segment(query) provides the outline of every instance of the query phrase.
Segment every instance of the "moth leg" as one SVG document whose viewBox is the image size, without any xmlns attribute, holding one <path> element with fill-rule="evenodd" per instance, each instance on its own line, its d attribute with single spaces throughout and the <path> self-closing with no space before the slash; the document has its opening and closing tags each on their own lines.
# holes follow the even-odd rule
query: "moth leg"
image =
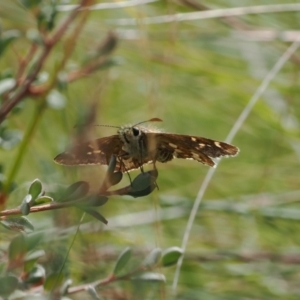
<svg viewBox="0 0 300 300">
<path fill-rule="evenodd" d="M 143 165 L 140 165 L 141 174 L 142 173 L 144 173 L 144 170 Z"/>
<path fill-rule="evenodd" d="M 130 182 L 130 186 L 132 186 L 132 180 L 130 175 L 129 172 L 126 172 L 128 176 Z"/>
</svg>

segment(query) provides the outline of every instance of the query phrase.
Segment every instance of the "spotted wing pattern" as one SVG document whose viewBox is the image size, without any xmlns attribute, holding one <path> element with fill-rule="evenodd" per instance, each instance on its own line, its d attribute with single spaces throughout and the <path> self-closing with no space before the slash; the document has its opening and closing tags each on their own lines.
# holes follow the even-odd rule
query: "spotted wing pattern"
<svg viewBox="0 0 300 300">
<path fill-rule="evenodd" d="M 234 156 L 238 154 L 239 150 L 238 148 L 232 145 L 226 143 L 213 140 L 201 137 L 197 137 L 193 136 L 163 133 L 156 133 L 155 136 L 157 151 L 157 161 L 166 162 L 174 158 L 192 159 L 202 163 L 203 164 L 213 167 L 215 163 L 212 158 L 216 158 L 230 156 Z M 166 160 L 164 161 L 164 157 Z"/>
<path fill-rule="evenodd" d="M 118 158 L 122 153 L 122 143 L 118 135 L 114 135 L 107 137 L 101 138 L 91 141 L 77 144 L 72 146 L 69 150 L 62 153 L 58 155 L 54 158 L 54 161 L 59 164 L 71 166 L 78 165 L 85 165 L 102 164 L 104 165 L 108 164 L 112 155 L 116 155 Z"/>
<path fill-rule="evenodd" d="M 117 160 L 115 171 L 128 172 L 132 170 L 140 168 L 143 164 L 150 163 L 151 159 L 145 157 L 142 162 L 134 159 L 126 154 L 122 148 L 123 144 L 117 134 L 112 136 L 106 137 L 83 143 L 79 143 L 72 146 L 69 150 L 57 155 L 54 159 L 55 162 L 62 165 L 72 166 L 83 165 L 96 165 L 94 164 L 108 165 L 112 155 L 116 155 Z"/>
</svg>

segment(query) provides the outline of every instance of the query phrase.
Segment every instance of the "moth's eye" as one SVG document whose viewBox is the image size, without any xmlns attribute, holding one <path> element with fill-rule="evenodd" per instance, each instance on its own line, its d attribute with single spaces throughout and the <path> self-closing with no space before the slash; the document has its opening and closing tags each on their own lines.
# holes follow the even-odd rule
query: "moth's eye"
<svg viewBox="0 0 300 300">
<path fill-rule="evenodd" d="M 133 133 L 134 136 L 138 136 L 140 132 L 140 130 L 133 127 L 132 129 Z"/>
</svg>

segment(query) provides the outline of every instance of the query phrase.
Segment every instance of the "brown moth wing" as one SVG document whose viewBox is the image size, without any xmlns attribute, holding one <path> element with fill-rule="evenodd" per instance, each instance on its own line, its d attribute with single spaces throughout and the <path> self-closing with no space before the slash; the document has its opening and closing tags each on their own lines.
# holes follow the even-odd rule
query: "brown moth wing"
<svg viewBox="0 0 300 300">
<path fill-rule="evenodd" d="M 150 140 L 155 140 L 157 151 L 157 156 L 159 157 L 161 152 L 163 153 L 168 152 L 177 158 L 192 159 L 197 160 L 197 161 L 209 166 L 214 166 L 215 164 L 211 158 L 216 158 L 224 156 L 235 156 L 239 152 L 238 148 L 232 145 L 226 143 L 213 140 L 201 137 L 192 136 L 186 135 L 172 134 L 166 133 L 155 133 L 155 138 L 149 136 Z"/>
<path fill-rule="evenodd" d="M 92 141 L 76 144 L 70 148 L 70 150 L 64 152 L 58 155 L 54 159 L 54 161 L 59 164 L 72 166 L 75 165 L 81 165 L 98 164 L 107 165 L 109 162 L 112 155 L 114 155 L 117 157 L 121 156 L 123 151 L 122 148 L 122 143 L 118 135 L 112 135 L 114 136 L 105 137 L 97 139 Z"/>
</svg>

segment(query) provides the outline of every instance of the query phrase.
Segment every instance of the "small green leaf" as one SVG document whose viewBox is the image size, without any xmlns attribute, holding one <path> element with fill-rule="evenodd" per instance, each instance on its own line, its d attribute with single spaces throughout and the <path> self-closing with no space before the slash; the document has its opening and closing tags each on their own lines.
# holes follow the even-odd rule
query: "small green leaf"
<svg viewBox="0 0 300 300">
<path fill-rule="evenodd" d="M 14 276 L 10 275 L 4 277 L 0 277 L 0 294 L 3 298 L 7 299 L 6 298 L 17 289 L 18 285 L 18 278 Z"/>
<path fill-rule="evenodd" d="M 147 272 L 135 277 L 133 277 L 130 279 L 138 281 L 137 280 L 153 282 L 166 282 L 166 279 L 164 275 L 162 274 L 151 272 Z"/>
<path fill-rule="evenodd" d="M 90 208 L 88 208 L 84 206 L 77 206 L 81 209 L 87 213 L 91 215 L 100 221 L 105 224 L 108 224 L 108 221 L 98 212 Z"/>
<path fill-rule="evenodd" d="M 78 181 L 69 186 L 63 193 L 60 199 L 59 198 L 59 202 L 63 202 L 76 200 L 81 198 L 85 196 L 87 193 L 89 189 L 89 185 L 87 182 L 83 181 Z"/>
<path fill-rule="evenodd" d="M 24 258 L 24 270 L 25 272 L 29 272 L 35 265 L 38 259 L 45 256 L 46 254 L 44 250 L 38 250 L 31 253 Z"/>
<path fill-rule="evenodd" d="M 152 250 L 144 260 L 142 263 L 142 265 L 146 267 L 150 267 L 157 264 L 158 263 L 160 259 L 162 254 L 162 250 L 160 248 L 156 248 Z"/>
<path fill-rule="evenodd" d="M 42 184 L 40 180 L 39 179 L 35 179 L 31 184 L 29 188 L 28 195 L 29 193 L 32 197 L 33 201 L 38 197 L 41 195 L 42 191 Z"/>
<path fill-rule="evenodd" d="M 127 264 L 131 257 L 132 253 L 132 251 L 130 247 L 128 247 L 123 250 L 123 251 L 119 256 L 115 265 L 113 272 L 113 274 L 117 276 L 121 274 L 120 273 L 124 268 Z"/>
<path fill-rule="evenodd" d="M 105 178 L 104 177 L 103 183 L 100 190 L 106 190 L 113 185 L 115 185 L 121 181 L 123 176 L 122 172 L 115 172 L 115 168 L 116 166 L 117 160 L 115 155 L 112 155 L 109 162 L 108 167 Z"/>
<path fill-rule="evenodd" d="M 181 248 L 177 247 L 170 247 L 163 252 L 162 257 L 162 265 L 165 267 L 173 265 L 177 263 L 178 259 L 182 256 L 183 252 Z"/>
<path fill-rule="evenodd" d="M 113 174 L 116 166 L 117 160 L 115 155 L 112 155 L 110 158 L 109 164 L 108 165 L 107 174 Z"/>
<path fill-rule="evenodd" d="M 8 252 L 9 260 L 10 262 L 23 260 L 27 251 L 26 241 L 25 240 L 25 236 L 22 234 L 20 234 L 15 237 L 14 237 L 10 243 Z"/>
<path fill-rule="evenodd" d="M 133 180 L 132 185 L 132 189 L 135 191 L 140 191 L 145 189 L 149 187 L 150 184 L 151 186 L 152 181 L 152 177 L 150 173 L 148 172 L 143 172 L 145 173 L 141 173 Z"/>
<path fill-rule="evenodd" d="M 112 186 L 117 184 L 121 181 L 123 177 L 123 173 L 120 171 L 113 173 L 106 173 L 106 176 L 103 182 L 101 189 L 100 189 L 101 191 L 109 189 Z"/>
<path fill-rule="evenodd" d="M 103 196 L 99 195 L 95 194 L 97 195 L 92 195 L 87 198 L 87 202 L 83 204 L 89 206 L 94 206 L 96 207 L 104 205 L 108 200 L 108 197 Z"/>
<path fill-rule="evenodd" d="M 156 170 L 151 170 L 153 171 L 144 172 L 138 175 L 133 181 L 131 185 L 130 191 L 126 193 L 134 197 L 140 197 L 145 196 L 149 194 L 157 187 L 156 182 L 156 181 L 158 174 Z"/>
<path fill-rule="evenodd" d="M 62 284 L 64 280 L 64 275 L 61 273 L 52 273 L 54 274 L 50 274 L 46 279 L 44 285 L 44 289 L 47 291 L 51 291 L 57 288 L 62 285 Z"/>
<path fill-rule="evenodd" d="M 123 177 L 123 173 L 120 171 L 118 172 L 116 172 L 110 175 L 109 178 L 109 182 L 110 186 L 116 185 L 117 184 L 121 181 Z"/>
<path fill-rule="evenodd" d="M 32 196 L 28 194 L 28 195 L 25 196 L 21 204 L 20 208 L 21 212 L 23 215 L 27 215 L 29 214 L 32 200 Z"/>
<path fill-rule="evenodd" d="M 38 197 L 34 202 L 34 205 L 39 205 L 53 202 L 55 200 L 51 197 L 47 196 L 40 196 L 42 197 Z"/>
<path fill-rule="evenodd" d="M 25 239 L 27 247 L 27 251 L 32 251 L 41 241 L 43 237 L 43 234 L 40 232 L 36 233 L 26 234 Z"/>
<path fill-rule="evenodd" d="M 29 233 L 34 231 L 34 227 L 33 226 L 27 218 L 23 217 L 11 217 L 0 221 L 1 224 L 8 229 L 17 231 Z"/>
<path fill-rule="evenodd" d="M 87 289 L 87 291 L 92 298 L 92 299 L 96 300 L 100 300 L 101 299 L 98 294 L 95 288 L 91 285 L 89 285 Z"/>
</svg>

